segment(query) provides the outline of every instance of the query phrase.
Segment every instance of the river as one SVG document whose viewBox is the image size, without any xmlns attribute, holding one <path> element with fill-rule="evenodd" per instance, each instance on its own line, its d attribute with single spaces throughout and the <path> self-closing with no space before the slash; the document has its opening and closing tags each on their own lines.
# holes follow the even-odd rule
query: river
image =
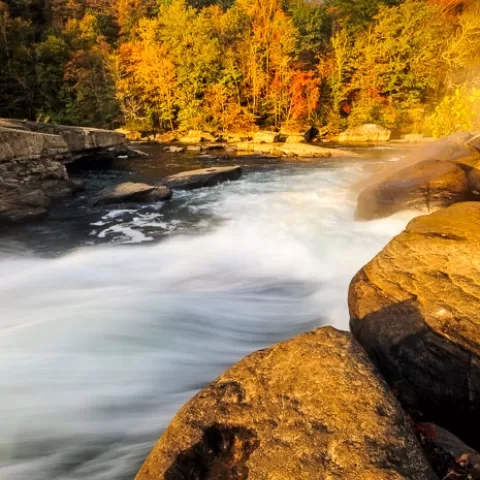
<svg viewBox="0 0 480 480">
<path fill-rule="evenodd" d="M 246 354 L 315 327 L 328 324 L 348 330 L 347 289 L 352 276 L 404 227 L 411 213 L 371 222 L 354 222 L 355 199 L 348 186 L 367 175 L 366 165 L 396 159 L 400 152 L 386 149 L 369 149 L 362 160 L 299 165 L 270 161 L 237 160 L 247 166 L 242 180 L 178 195 L 168 204 L 87 209 L 83 196 L 60 205 L 48 220 L 0 233 L 0 478 L 4 480 L 132 480 L 143 459 L 179 407 L 206 384 Z M 119 161 L 110 172 L 90 172 L 87 192 L 120 180 L 156 181 L 167 171 L 177 171 L 199 165 L 226 163 L 224 159 L 167 156 L 155 151 L 152 160 Z"/>
</svg>

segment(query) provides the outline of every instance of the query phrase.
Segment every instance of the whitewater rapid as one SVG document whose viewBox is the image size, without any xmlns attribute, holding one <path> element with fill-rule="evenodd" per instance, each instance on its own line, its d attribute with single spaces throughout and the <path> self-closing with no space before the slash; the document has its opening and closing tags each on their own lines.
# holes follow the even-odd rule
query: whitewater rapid
<svg viewBox="0 0 480 480">
<path fill-rule="evenodd" d="M 353 221 L 354 200 L 347 187 L 366 175 L 361 164 L 312 169 L 263 170 L 247 174 L 241 181 L 179 195 L 174 206 L 185 215 L 179 220 L 171 211 L 167 219 L 160 205 L 152 214 L 129 209 L 127 221 L 120 210 L 113 209 L 100 221 L 92 222 L 90 236 L 111 236 L 111 243 L 140 242 L 136 246 L 114 245 L 81 248 L 57 258 L 45 259 L 5 250 L 0 256 L 0 480 L 131 480 L 149 450 L 178 408 L 203 386 L 245 354 L 318 326 L 329 324 L 342 329 L 348 329 L 347 290 L 352 276 L 404 227 L 411 215 L 407 213 L 383 220 L 365 223 Z M 158 225 L 171 233 L 161 242 L 152 242 L 148 230 Z"/>
</svg>

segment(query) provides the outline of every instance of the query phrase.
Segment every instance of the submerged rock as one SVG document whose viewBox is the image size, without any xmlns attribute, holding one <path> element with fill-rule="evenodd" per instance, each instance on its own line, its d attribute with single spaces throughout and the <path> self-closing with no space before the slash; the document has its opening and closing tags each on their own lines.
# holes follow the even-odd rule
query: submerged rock
<svg viewBox="0 0 480 480">
<path fill-rule="evenodd" d="M 168 177 L 163 181 L 169 187 L 173 189 L 184 190 L 191 190 L 206 187 L 211 187 L 223 182 L 238 180 L 242 175 L 242 168 L 239 166 L 230 166 L 226 167 L 214 167 L 182 172 Z"/>
<path fill-rule="evenodd" d="M 437 479 L 425 459 L 406 417 L 385 383 L 380 378 L 361 347 L 348 334 L 329 327 L 304 334 L 247 356 L 199 393 L 179 411 L 150 454 L 135 480 L 155 480 L 200 479 L 211 480 L 248 479 L 309 480 L 313 479 L 416 480 Z"/>
<path fill-rule="evenodd" d="M 352 333 L 363 346 L 390 384 L 398 390 L 403 402 L 459 436 L 477 450 L 480 446 L 480 438 L 474 425 L 480 425 L 480 203 L 464 202 L 412 220 L 404 232 L 393 239 L 373 260 L 360 270 L 351 282 L 348 300 Z"/>
<path fill-rule="evenodd" d="M 425 212 L 431 212 L 439 208 L 445 207 L 457 202 L 466 200 L 468 196 L 468 184 L 467 177 L 463 169 L 451 162 L 434 160 L 427 160 L 406 167 L 376 184 L 371 185 L 363 190 L 357 198 L 357 219 L 368 220 L 388 216 L 402 210 L 413 209 Z"/>
<path fill-rule="evenodd" d="M 343 132 L 338 137 L 338 141 L 342 143 L 379 143 L 386 142 L 390 139 L 391 131 L 384 127 L 374 124 L 366 124 L 359 126 L 350 128 Z"/>
<path fill-rule="evenodd" d="M 153 186 L 141 183 L 126 182 L 116 186 L 102 190 L 96 197 L 92 199 L 91 204 L 93 206 L 121 203 L 149 203 L 169 200 L 172 195 L 172 191 L 166 186 Z"/>
</svg>

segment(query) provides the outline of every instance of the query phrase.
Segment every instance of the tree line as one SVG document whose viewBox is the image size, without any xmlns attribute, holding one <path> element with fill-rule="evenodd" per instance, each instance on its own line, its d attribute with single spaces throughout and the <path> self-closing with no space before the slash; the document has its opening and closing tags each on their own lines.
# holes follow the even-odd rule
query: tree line
<svg viewBox="0 0 480 480">
<path fill-rule="evenodd" d="M 328 126 L 332 131 L 367 122 L 375 122 L 394 129 L 440 135 L 462 128 L 480 129 L 480 0 L 0 0 L 0 116 L 113 128 L 122 125 L 139 130 L 207 129 L 224 132 L 277 127 L 302 128 L 307 125 Z"/>
</svg>

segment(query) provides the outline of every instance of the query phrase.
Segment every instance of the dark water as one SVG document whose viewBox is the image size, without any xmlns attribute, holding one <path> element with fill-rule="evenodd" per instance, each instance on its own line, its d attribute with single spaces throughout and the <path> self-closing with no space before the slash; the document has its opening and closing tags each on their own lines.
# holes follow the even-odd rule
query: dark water
<svg viewBox="0 0 480 480">
<path fill-rule="evenodd" d="M 118 160 L 110 171 L 89 173 L 86 193 L 57 207 L 49 219 L 1 233 L 0 250 L 0 478 L 7 480 L 131 480 L 147 453 L 179 407 L 198 390 L 245 354 L 325 323 L 347 329 L 348 317 L 346 302 L 348 283 L 357 270 L 384 246 L 392 236 L 401 231 L 411 215 L 407 213 L 380 221 L 361 223 L 353 221 L 355 200 L 348 186 L 366 176 L 370 164 L 398 157 L 396 150 L 367 150 L 365 160 L 346 160 L 297 165 L 273 160 L 234 159 L 245 166 L 245 176 L 239 181 L 176 195 L 170 203 L 144 206 L 112 206 L 89 210 L 85 203 L 88 195 L 107 185 L 126 180 L 155 183 L 170 172 L 232 161 L 157 153 L 152 159 Z"/>
</svg>

